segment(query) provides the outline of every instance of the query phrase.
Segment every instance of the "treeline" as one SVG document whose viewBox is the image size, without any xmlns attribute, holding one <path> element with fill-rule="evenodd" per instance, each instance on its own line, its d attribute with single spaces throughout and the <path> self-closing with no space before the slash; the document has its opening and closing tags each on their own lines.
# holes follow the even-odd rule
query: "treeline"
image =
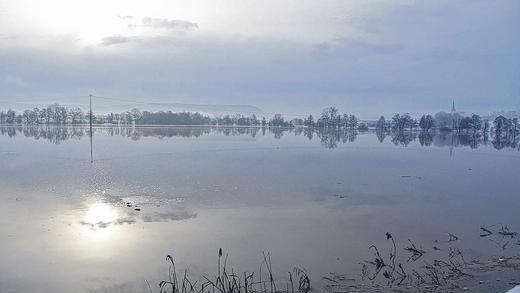
<svg viewBox="0 0 520 293">
<path fill-rule="evenodd" d="M 298 127 L 356 130 L 364 131 L 372 127 L 381 132 L 400 132 L 420 130 L 424 132 L 428 132 L 433 130 L 450 131 L 467 134 L 478 134 L 487 133 L 492 129 L 494 134 L 506 139 L 517 136 L 520 130 L 518 118 L 509 119 L 503 116 L 499 116 L 491 123 L 476 114 L 465 116 L 456 112 L 449 113 L 441 112 L 434 115 L 424 115 L 419 119 L 415 119 L 407 113 L 395 115 L 387 121 L 383 115 L 376 122 L 362 122 L 354 115 L 340 112 L 336 107 L 330 107 L 323 110 L 318 119 L 310 115 L 304 119 L 298 118 L 287 120 L 279 113 L 269 119 L 265 117 L 259 118 L 254 114 L 250 116 L 238 115 L 226 115 L 219 117 L 212 117 L 199 113 L 163 111 L 156 112 L 144 111 L 137 109 L 120 113 L 111 113 L 107 115 L 92 115 L 93 123 L 98 124 L 121 125 L 214 125 L 231 126 Z M 41 109 L 36 108 L 18 113 L 14 110 L 0 111 L 0 125 L 47 125 L 86 124 L 90 122 L 90 113 L 76 107 L 71 108 L 54 104 Z"/>
<path fill-rule="evenodd" d="M 354 130 L 339 130 L 328 128 L 295 127 L 291 128 L 273 127 L 149 127 L 115 126 L 113 127 L 102 127 L 93 129 L 93 133 L 111 136 L 120 136 L 130 138 L 137 141 L 145 137 L 169 138 L 174 137 L 199 137 L 204 135 L 217 134 L 227 136 L 236 136 L 247 135 L 253 137 L 271 135 L 276 139 L 280 139 L 287 134 L 298 136 L 302 135 L 311 140 L 319 140 L 322 146 L 330 149 L 334 149 L 342 144 L 354 142 L 361 132 Z M 468 147 L 475 149 L 483 145 L 492 147 L 498 150 L 503 149 L 515 149 L 520 150 L 520 137 L 489 136 L 489 134 L 479 135 L 450 132 L 431 132 L 421 131 L 387 132 L 375 131 L 378 141 L 382 143 L 386 140 L 396 145 L 405 147 L 417 140 L 421 146 L 454 147 Z M 81 126 L 53 127 L 40 126 L 36 127 L 18 125 L 16 126 L 0 127 L 0 135 L 5 135 L 11 137 L 21 135 L 39 140 L 45 140 L 58 145 L 63 141 L 71 139 L 81 139 L 89 136 L 89 129 Z"/>
<path fill-rule="evenodd" d="M 357 129 L 362 130 L 367 130 L 369 126 L 365 123 L 360 123 L 358 118 L 354 115 L 345 114 L 340 113 L 336 107 L 330 107 L 323 110 L 319 118 L 314 122 L 314 116 L 310 115 L 305 119 L 304 119 L 302 124 L 305 126 L 310 127 L 335 128 L 340 128 L 353 130 Z"/>
<path fill-rule="evenodd" d="M 256 115 L 246 116 L 238 114 L 236 115 L 226 115 L 214 118 L 200 113 L 164 111 L 153 112 L 136 109 L 132 109 L 131 111 L 101 115 L 92 114 L 92 119 L 94 124 L 129 125 L 218 125 L 241 126 L 261 126 L 292 127 L 303 124 L 297 119 L 290 121 L 287 120 L 279 114 L 270 119 L 263 117 L 260 120 Z M 43 108 L 36 108 L 30 109 L 20 112 L 10 109 L 6 111 L 0 111 L 0 125 L 63 125 L 72 124 L 77 125 L 90 123 L 90 113 L 76 107 L 72 108 L 66 107 L 58 104 L 54 104 Z"/>
<path fill-rule="evenodd" d="M 5 125 L 16 125 L 14 124 L 22 125 L 57 124 L 78 124 L 87 123 L 89 118 L 89 113 L 84 113 L 82 109 L 76 107 L 72 108 L 65 107 L 58 104 L 54 104 L 41 109 L 35 108 L 18 113 L 14 110 L 0 111 L 0 124 Z"/>
<path fill-rule="evenodd" d="M 386 121 L 383 115 L 380 117 L 375 126 L 376 131 L 383 132 L 387 131 L 396 132 L 414 131 L 418 128 L 423 132 L 428 132 L 432 130 L 449 131 L 453 131 L 457 133 L 464 134 L 482 135 L 491 132 L 496 137 L 508 140 L 515 139 L 520 133 L 519 118 L 507 118 L 503 116 L 499 116 L 494 119 L 491 124 L 488 120 L 482 119 L 478 114 L 472 114 L 469 116 L 464 116 L 459 113 L 451 113 L 439 112 L 434 116 L 428 115 L 424 115 L 418 120 L 414 119 L 408 114 L 395 114 L 390 121 Z"/>
<path fill-rule="evenodd" d="M 92 115 L 93 123 L 98 124 L 127 125 L 212 125 L 247 126 L 293 127 L 300 126 L 334 128 L 362 129 L 367 128 L 366 124 L 358 122 L 358 118 L 354 115 L 340 114 L 336 107 L 331 107 L 324 110 L 320 118 L 315 121 L 311 114 L 306 119 L 296 118 L 291 120 L 287 120 L 280 114 L 275 114 L 272 118 L 268 119 L 266 117 L 258 118 L 254 113 L 250 116 L 238 115 L 226 115 L 213 118 L 199 113 L 163 111 L 153 112 L 134 109 L 130 111 L 119 113 L 111 113 L 107 115 Z M 30 109 L 19 113 L 13 110 L 4 111 L 0 111 L 0 124 L 5 125 L 32 125 L 51 124 L 55 125 L 76 124 L 86 124 L 90 122 L 90 112 L 85 112 L 79 108 L 70 108 L 57 104 L 53 104 L 41 109 L 37 108 Z"/>
<path fill-rule="evenodd" d="M 478 132 L 482 130 L 486 131 L 489 130 L 489 121 L 482 119 L 478 114 L 473 114 L 470 116 L 463 116 L 458 113 L 450 113 L 440 112 L 434 115 L 424 115 L 419 119 L 417 120 L 411 117 L 408 113 L 400 114 L 395 114 L 390 121 L 385 120 L 384 116 L 380 117 L 376 124 L 376 129 L 381 130 L 390 130 L 396 132 L 400 132 L 408 130 L 413 130 L 418 128 L 422 131 L 439 130 L 463 132 Z"/>
<path fill-rule="evenodd" d="M 201 113 L 181 112 L 163 111 L 153 112 L 134 109 L 130 111 L 119 113 L 112 113 L 105 115 L 97 115 L 93 113 L 92 118 L 94 124 L 129 125 L 206 125 L 284 127 L 308 126 L 315 127 L 329 127 L 342 125 L 351 129 L 357 129 L 358 125 L 358 119 L 353 115 L 339 115 L 336 108 L 330 107 L 325 110 L 323 115 L 315 122 L 311 114 L 307 119 L 302 119 L 298 118 L 290 120 L 286 120 L 281 114 L 276 114 L 271 118 L 267 119 L 266 117 L 258 118 L 254 113 L 250 116 L 238 115 L 226 115 L 218 117 L 210 117 Z M 35 108 L 19 112 L 12 110 L 4 111 L 0 111 L 0 125 L 46 125 L 86 124 L 90 123 L 90 113 L 76 107 L 72 108 L 67 107 L 57 104 L 53 104 L 41 109 Z M 367 126 L 363 124 L 362 127 Z"/>
</svg>

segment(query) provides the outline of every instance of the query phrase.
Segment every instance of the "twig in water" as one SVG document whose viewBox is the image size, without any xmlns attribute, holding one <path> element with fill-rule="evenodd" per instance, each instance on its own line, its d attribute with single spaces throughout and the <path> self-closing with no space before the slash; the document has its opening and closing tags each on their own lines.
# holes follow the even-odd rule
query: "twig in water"
<svg viewBox="0 0 520 293">
<path fill-rule="evenodd" d="M 519 233 L 510 231 L 507 225 L 503 226 L 502 226 L 501 230 L 497 233 L 505 237 L 506 236 L 511 236 L 509 237 L 513 238 Z"/>
<path fill-rule="evenodd" d="M 416 261 L 422 257 L 426 251 L 423 250 L 416 247 L 413 242 L 409 239 L 410 246 L 404 248 L 404 250 L 405 250 L 411 253 L 411 255 L 409 259 L 408 260 Z"/>
<path fill-rule="evenodd" d="M 481 234 L 480 237 L 485 237 L 489 236 L 493 234 L 493 232 L 481 226 L 480 228 L 484 233 L 485 231 L 485 234 Z"/>
<path fill-rule="evenodd" d="M 448 242 L 451 242 L 459 240 L 459 237 L 451 233 L 447 233 L 449 234 L 449 238 Z"/>
</svg>

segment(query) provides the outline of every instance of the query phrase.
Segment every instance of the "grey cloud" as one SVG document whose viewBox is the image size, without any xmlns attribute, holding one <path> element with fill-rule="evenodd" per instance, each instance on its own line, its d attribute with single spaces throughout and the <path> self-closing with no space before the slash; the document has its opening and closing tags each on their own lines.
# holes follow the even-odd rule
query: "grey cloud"
<svg viewBox="0 0 520 293">
<path fill-rule="evenodd" d="M 132 217 L 126 217 L 124 218 L 119 218 L 114 221 L 110 222 L 102 222 L 102 221 L 95 223 L 91 223 L 83 221 L 78 222 L 82 225 L 84 225 L 89 227 L 94 230 L 107 228 L 112 225 L 122 225 L 127 224 L 131 225 L 136 223 L 136 220 Z"/>
<path fill-rule="evenodd" d="M 145 27 L 157 28 L 170 29 L 183 29 L 185 30 L 196 29 L 198 28 L 198 24 L 193 22 L 182 20 L 170 19 L 156 18 L 146 17 L 142 19 L 142 26 Z"/>
<path fill-rule="evenodd" d="M 322 43 L 314 46 L 314 57 L 330 57 L 349 54 L 348 55 L 359 57 L 364 57 L 374 55 L 393 55 L 403 51 L 404 47 L 396 44 L 380 44 L 361 41 L 342 37 L 332 39 L 333 43 Z"/>
<path fill-rule="evenodd" d="M 159 222 L 176 221 L 190 219 L 194 218 L 198 215 L 197 214 L 188 212 L 183 210 L 179 210 L 181 211 L 175 211 L 163 213 L 158 213 L 143 215 L 142 218 L 144 222 Z"/>
<path fill-rule="evenodd" d="M 136 222 L 136 220 L 132 217 L 128 217 L 124 218 L 119 218 L 112 224 L 116 225 L 131 224 L 137 223 Z"/>
<path fill-rule="evenodd" d="M 104 37 L 101 42 L 101 45 L 104 46 L 108 46 L 127 43 L 134 41 L 135 39 L 134 37 L 130 37 L 117 35 L 112 36 Z"/>
<path fill-rule="evenodd" d="M 126 20 L 134 19 L 135 17 L 131 15 L 118 15 L 117 17 L 121 19 Z"/>
<path fill-rule="evenodd" d="M 196 218 L 197 214 L 182 210 L 177 210 L 179 211 L 175 211 L 160 213 L 152 213 L 144 214 L 137 217 L 141 218 L 143 222 L 160 222 L 177 221 L 191 219 Z M 126 224 L 130 225 L 135 224 L 137 220 L 133 215 L 128 217 L 121 217 L 111 222 L 102 222 L 92 223 L 83 221 L 79 221 L 79 224 L 86 226 L 94 230 L 107 228 L 111 226 L 125 225 Z"/>
<path fill-rule="evenodd" d="M 128 28 L 136 28 L 141 27 L 157 29 L 175 30 L 188 31 L 186 30 L 198 29 L 198 25 L 195 23 L 183 20 L 170 19 L 158 18 L 146 17 L 142 19 L 140 24 L 133 23 L 132 21 L 135 17 L 130 15 L 122 16 L 118 15 L 119 18 L 128 21 Z M 155 42 L 165 39 L 160 36 L 147 36 L 143 35 L 135 36 L 113 35 L 102 38 L 100 45 L 103 46 L 109 46 L 122 44 L 141 41 L 146 41 Z"/>
</svg>

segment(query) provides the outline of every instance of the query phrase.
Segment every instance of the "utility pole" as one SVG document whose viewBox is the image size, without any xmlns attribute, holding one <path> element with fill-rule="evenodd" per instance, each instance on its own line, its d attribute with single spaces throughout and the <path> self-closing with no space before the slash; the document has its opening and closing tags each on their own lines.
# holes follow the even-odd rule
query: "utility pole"
<svg viewBox="0 0 520 293">
<path fill-rule="evenodd" d="M 92 94 L 89 95 L 90 101 L 90 110 L 89 114 L 90 126 L 90 147 L 91 159 L 91 163 L 93 163 L 93 145 L 92 147 L 93 141 L 93 121 L 92 104 Z"/>
<path fill-rule="evenodd" d="M 92 136 L 92 126 L 93 120 L 92 115 L 93 117 L 92 108 L 92 94 L 89 95 L 90 101 L 90 110 L 89 114 L 90 124 L 90 130 Z"/>
</svg>

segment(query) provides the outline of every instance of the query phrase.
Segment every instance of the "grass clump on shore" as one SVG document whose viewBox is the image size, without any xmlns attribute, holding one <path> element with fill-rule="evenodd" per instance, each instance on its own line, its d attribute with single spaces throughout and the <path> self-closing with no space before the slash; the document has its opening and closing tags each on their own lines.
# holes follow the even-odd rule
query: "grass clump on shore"
<svg viewBox="0 0 520 293">
<path fill-rule="evenodd" d="M 263 260 L 258 273 L 252 272 L 235 272 L 233 268 L 228 269 L 227 264 L 227 254 L 223 258 L 223 251 L 219 248 L 218 257 L 218 266 L 217 273 L 214 277 L 204 276 L 198 281 L 193 281 L 188 275 L 188 271 L 184 270 L 182 276 L 178 276 L 176 269 L 174 258 L 170 255 L 166 256 L 166 260 L 169 264 L 168 279 L 159 283 L 160 293 L 308 293 L 311 289 L 310 280 L 307 274 L 302 269 L 294 268 L 292 272 L 288 272 L 288 279 L 282 280 L 276 280 L 273 274 L 271 261 L 269 253 L 263 253 Z M 150 292 L 153 292 L 150 286 Z M 265 267 L 263 272 L 262 267 Z"/>
</svg>

